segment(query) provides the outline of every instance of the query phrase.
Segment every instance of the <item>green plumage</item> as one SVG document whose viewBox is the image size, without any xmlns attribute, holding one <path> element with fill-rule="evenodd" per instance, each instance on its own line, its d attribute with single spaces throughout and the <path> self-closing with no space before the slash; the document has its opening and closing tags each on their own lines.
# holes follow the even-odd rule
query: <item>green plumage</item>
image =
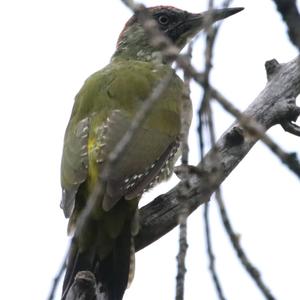
<svg viewBox="0 0 300 300">
<path fill-rule="evenodd" d="M 135 218 L 138 202 L 142 193 L 155 184 L 169 177 L 178 155 L 181 120 L 180 114 L 183 89 L 183 82 L 168 65 L 119 58 L 115 58 L 108 66 L 90 76 L 76 97 L 74 106 L 65 135 L 64 148 L 61 167 L 61 180 L 63 191 L 62 207 L 66 217 L 70 217 L 69 226 L 69 232 L 76 231 L 76 221 L 101 177 L 107 157 L 128 129 L 134 116 L 157 85 L 168 72 L 173 72 L 173 79 L 138 130 L 136 135 L 112 171 L 107 181 L 105 195 L 99 200 L 101 203 L 92 223 L 85 227 L 85 232 L 76 238 L 74 260 L 79 253 L 85 253 L 94 259 L 81 268 L 87 269 L 97 259 L 104 261 L 112 252 L 118 239 L 122 234 L 122 230 L 127 226 L 129 231 L 133 232 L 137 231 Z M 76 274 L 69 274 L 66 278 L 70 277 L 68 281 Z"/>
<path fill-rule="evenodd" d="M 97 161 L 104 161 L 107 155 L 114 147 L 123 133 L 128 129 L 131 120 L 154 88 L 170 69 L 168 65 L 157 65 L 148 62 L 132 61 L 115 59 L 111 64 L 89 77 L 76 97 L 70 121 L 66 131 L 61 171 L 62 187 L 68 194 L 77 189 L 82 182 L 88 181 L 89 193 L 94 187 L 93 185 L 102 172 Z M 153 109 L 138 132 L 137 139 L 131 142 L 128 151 L 131 157 L 125 156 L 121 159 L 124 175 L 131 176 L 142 173 L 153 163 L 157 160 L 166 148 L 180 136 L 180 103 L 183 86 L 181 80 L 174 74 L 174 78 Z M 72 197 L 64 197 L 62 204 L 63 208 L 68 207 L 73 207 L 76 195 Z M 114 117 L 119 124 L 114 124 L 115 128 L 106 123 Z M 109 149 L 101 150 L 104 145 L 109 143 Z M 71 208 L 65 214 L 70 217 Z M 104 123 L 109 129 L 103 130 Z"/>
</svg>

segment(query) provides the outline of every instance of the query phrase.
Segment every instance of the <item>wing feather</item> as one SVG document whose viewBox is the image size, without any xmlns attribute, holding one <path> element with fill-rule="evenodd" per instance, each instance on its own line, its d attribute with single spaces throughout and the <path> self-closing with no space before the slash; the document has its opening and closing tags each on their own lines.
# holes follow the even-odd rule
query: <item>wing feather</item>
<svg viewBox="0 0 300 300">
<path fill-rule="evenodd" d="M 88 172 L 88 148 L 87 150 L 89 132 L 90 122 L 90 118 L 87 117 L 82 120 L 76 125 L 74 129 L 71 125 L 67 128 L 65 136 L 63 153 L 61 165 L 61 174 L 62 196 L 61 205 L 60 205 L 63 210 L 66 217 L 70 217 L 74 208 L 75 202 L 75 198 L 80 184 L 86 180 Z"/>
</svg>

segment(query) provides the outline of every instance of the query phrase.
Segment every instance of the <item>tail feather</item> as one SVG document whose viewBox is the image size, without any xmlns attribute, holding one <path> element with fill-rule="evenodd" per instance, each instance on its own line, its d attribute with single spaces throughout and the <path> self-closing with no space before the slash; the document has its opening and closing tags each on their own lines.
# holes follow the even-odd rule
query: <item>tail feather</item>
<svg viewBox="0 0 300 300">
<path fill-rule="evenodd" d="M 93 263 L 95 256 L 93 253 L 89 252 L 80 252 L 77 246 L 76 240 L 73 238 L 68 256 L 67 263 L 66 273 L 64 279 L 62 293 L 62 300 L 63 300 L 67 297 L 68 292 L 74 281 L 76 274 L 81 271 L 89 271 L 93 272 Z"/>
<path fill-rule="evenodd" d="M 79 251 L 76 241 L 73 239 L 68 259 L 66 274 L 64 279 L 63 288 L 62 300 L 66 300 L 65 299 L 77 273 L 80 271 L 90 271 L 95 274 L 97 283 L 100 288 L 101 299 L 112 300 L 122 300 L 125 291 L 128 285 L 129 280 L 133 278 L 134 262 L 134 250 L 133 240 L 131 234 L 131 229 L 130 222 L 126 222 L 120 235 L 115 239 L 112 250 L 108 256 L 100 260 L 98 256 L 90 249 L 84 252 Z"/>
<path fill-rule="evenodd" d="M 100 261 L 99 266 L 96 271 L 96 278 L 100 283 L 101 281 L 102 293 L 107 294 L 107 300 L 122 300 L 123 296 L 128 284 L 128 280 L 130 268 L 131 258 L 131 245 L 132 241 L 129 224 L 125 224 L 121 233 L 115 241 L 112 252 L 104 260 Z"/>
<path fill-rule="evenodd" d="M 135 270 L 135 250 L 134 239 L 135 238 L 131 237 L 131 241 L 130 256 L 129 270 L 128 275 L 128 279 L 127 288 L 129 288 L 134 278 Z"/>
</svg>

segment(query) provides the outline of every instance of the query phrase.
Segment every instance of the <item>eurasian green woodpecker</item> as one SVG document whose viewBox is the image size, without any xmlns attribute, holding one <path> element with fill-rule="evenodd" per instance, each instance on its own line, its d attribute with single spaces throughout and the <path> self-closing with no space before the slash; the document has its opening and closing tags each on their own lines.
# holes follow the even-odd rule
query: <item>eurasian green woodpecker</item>
<svg viewBox="0 0 300 300">
<path fill-rule="evenodd" d="M 121 300 L 133 273 L 134 265 L 134 250 L 133 237 L 138 231 L 137 209 L 142 193 L 158 183 L 170 177 L 174 165 L 180 153 L 181 108 L 184 86 L 182 81 L 171 68 L 171 63 L 164 61 L 160 52 L 149 43 L 148 37 L 135 14 L 129 19 L 119 37 L 116 50 L 107 66 L 89 77 L 76 97 L 70 120 L 65 133 L 61 170 L 62 199 L 61 206 L 66 217 L 70 218 L 68 229 L 74 234 L 68 259 L 63 288 L 64 299 L 78 271 L 88 270 L 94 273 L 101 292 L 109 300 Z M 159 6 L 146 9 L 157 23 L 160 30 L 180 49 L 209 22 L 220 20 L 239 12 L 241 8 L 218 9 L 198 14 L 194 14 L 169 6 Z M 76 223 L 96 186 L 100 183 L 108 156 L 128 129 L 135 115 L 156 86 L 171 70 L 172 79 L 138 130 L 136 134 L 105 180 L 105 192 L 100 195 L 99 203 L 84 231 L 77 234 Z"/>
</svg>

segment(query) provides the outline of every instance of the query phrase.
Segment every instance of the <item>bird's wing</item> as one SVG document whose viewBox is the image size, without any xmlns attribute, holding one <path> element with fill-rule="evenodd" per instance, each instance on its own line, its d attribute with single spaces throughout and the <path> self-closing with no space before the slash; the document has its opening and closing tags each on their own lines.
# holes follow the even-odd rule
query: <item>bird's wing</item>
<svg viewBox="0 0 300 300">
<path fill-rule="evenodd" d="M 158 71 L 163 77 L 165 69 L 153 71 L 148 65 L 135 63 L 128 66 L 116 63 L 92 75 L 85 83 L 76 98 L 71 118 L 66 133 L 62 160 L 61 179 L 63 194 L 61 205 L 66 217 L 70 216 L 74 208 L 75 200 L 78 189 L 83 182 L 87 181 L 89 187 L 93 186 L 91 182 L 99 179 L 108 155 L 129 128 L 132 120 L 139 107 L 150 93 L 157 82 Z M 138 198 L 141 193 L 170 174 L 173 163 L 172 157 L 177 150 L 179 144 L 177 140 L 180 130 L 180 126 L 178 97 L 182 92 L 182 82 L 174 73 L 174 78 L 170 87 L 166 90 L 162 99 L 158 101 L 152 111 L 129 144 L 128 149 L 124 152 L 108 178 L 105 198 L 103 202 L 103 209 L 108 210 L 114 206 L 117 201 L 123 197 L 127 199 Z"/>
<path fill-rule="evenodd" d="M 172 171 L 174 158 L 178 150 L 179 144 L 178 136 L 169 135 L 150 126 L 143 126 L 139 127 L 135 135 L 128 144 L 127 148 L 123 151 L 115 164 L 111 166 L 106 179 L 107 183 L 105 196 L 103 202 L 103 206 L 104 210 L 108 211 L 115 205 L 117 201 L 123 197 L 129 200 L 139 197 L 143 192 L 162 180 L 171 175 Z M 96 145 L 102 145 L 101 151 L 98 151 L 96 160 L 100 163 L 99 170 L 103 169 L 108 154 L 114 151 L 115 147 L 125 134 L 131 125 L 131 117 L 125 113 L 119 110 L 114 110 L 108 118 L 106 122 L 101 125 L 99 132 L 103 133 L 96 138 Z M 172 114 L 170 111 L 165 113 Z"/>
<path fill-rule="evenodd" d="M 114 150 L 116 145 L 120 141 L 131 125 L 131 117 L 127 114 L 118 110 L 113 110 L 108 116 L 105 122 L 101 121 L 97 126 L 97 114 L 92 115 L 82 120 L 75 126 L 69 126 L 66 132 L 61 169 L 61 177 L 63 192 L 61 206 L 66 217 L 70 217 L 74 208 L 76 195 L 79 187 L 87 178 L 88 174 L 94 174 L 101 179 L 101 172 L 105 167 L 108 155 Z M 177 152 L 179 145 L 177 137 L 166 134 L 148 126 L 141 126 L 137 131 L 136 135 L 132 138 L 127 147 L 110 171 L 107 180 L 106 192 L 103 202 L 103 208 L 107 211 L 111 209 L 123 196 L 129 200 L 139 197 L 143 192 L 162 180 L 167 178 L 171 175 L 173 166 L 173 159 Z M 94 167 L 98 168 L 95 172 L 90 169 Z"/>
<path fill-rule="evenodd" d="M 70 217 L 71 214 L 74 208 L 76 194 L 81 183 L 85 181 L 87 177 L 88 171 L 88 143 L 90 118 L 86 117 L 80 121 L 74 126 L 70 123 L 66 131 L 64 142 L 63 154 L 62 158 L 61 167 L 61 173 L 62 195 L 61 207 L 63 210 L 66 217 Z"/>
</svg>

